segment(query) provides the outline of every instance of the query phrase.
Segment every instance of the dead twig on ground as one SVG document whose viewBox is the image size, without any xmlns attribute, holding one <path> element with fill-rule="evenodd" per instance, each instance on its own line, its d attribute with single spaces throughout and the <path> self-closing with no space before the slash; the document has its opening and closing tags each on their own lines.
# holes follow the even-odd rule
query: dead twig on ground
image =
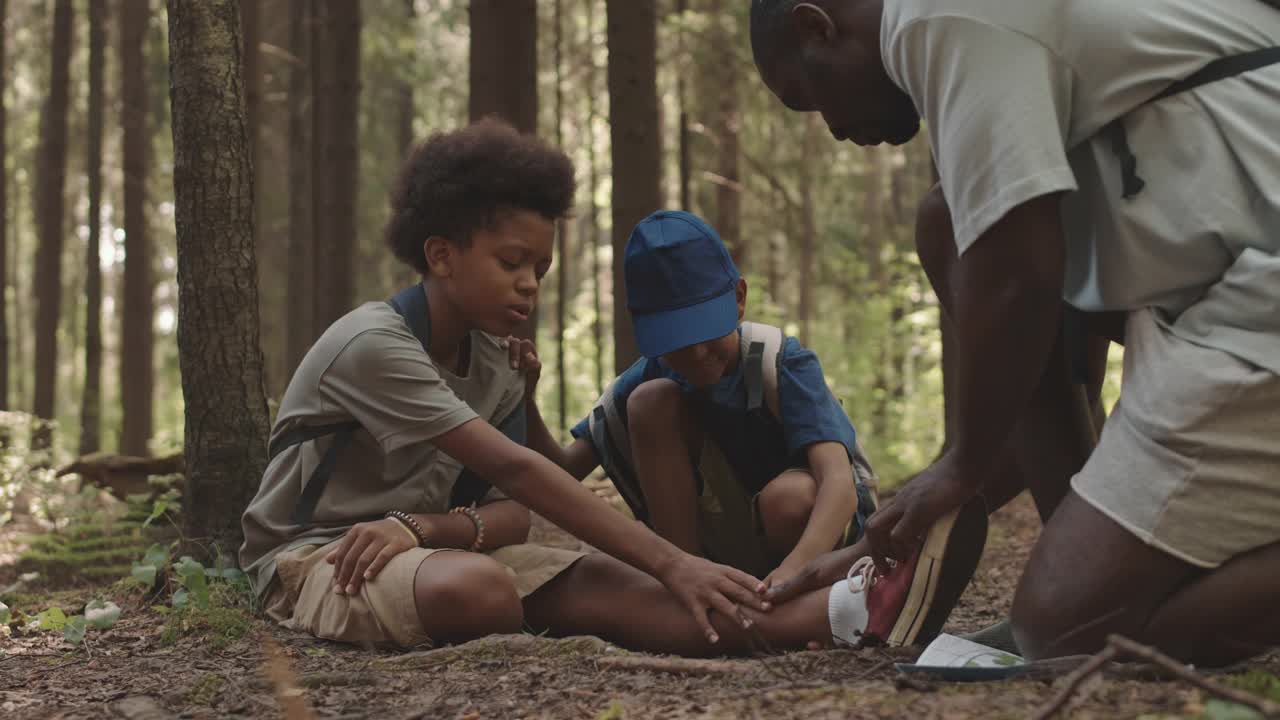
<svg viewBox="0 0 1280 720">
<path fill-rule="evenodd" d="M 1126 657 L 1154 665 L 1165 670 L 1175 677 L 1191 684 L 1218 698 L 1248 707 L 1258 712 L 1265 718 L 1280 718 L 1280 704 L 1248 692 L 1226 686 L 1203 675 L 1152 647 L 1138 643 L 1122 636 L 1113 634 L 1108 637 L 1107 646 L 1067 677 L 1062 690 L 1035 716 L 1037 720 L 1048 720 L 1062 710 L 1085 680 L 1097 673 L 1112 660 L 1119 657 Z"/>
<path fill-rule="evenodd" d="M 744 663 L 730 661 L 668 657 L 637 656 L 606 656 L 595 659 L 597 667 L 616 670 L 657 672 L 680 675 L 708 676 L 721 675 L 740 675 L 750 666 Z"/>
</svg>

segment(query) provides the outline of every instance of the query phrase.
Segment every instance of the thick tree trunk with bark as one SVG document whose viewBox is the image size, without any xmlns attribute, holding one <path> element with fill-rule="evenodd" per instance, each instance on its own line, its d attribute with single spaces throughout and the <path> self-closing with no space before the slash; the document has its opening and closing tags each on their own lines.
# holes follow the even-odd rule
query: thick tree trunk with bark
<svg viewBox="0 0 1280 720">
<path fill-rule="evenodd" d="M 122 409 L 120 453 L 142 457 L 148 454 L 148 443 L 151 436 L 154 376 L 153 359 L 154 276 L 151 238 L 148 223 L 147 184 L 150 170 L 152 149 L 149 131 L 148 98 L 144 66 L 144 45 L 150 9 L 147 1 L 120 3 L 119 27 L 123 144 L 125 259 L 121 321 L 120 370 Z"/>
<path fill-rule="evenodd" d="M 311 301 L 315 291 L 314 260 L 315 241 L 312 210 L 314 197 L 312 158 L 314 131 L 311 84 L 311 46 L 312 0 L 289 0 L 290 30 L 290 50 L 297 60 L 290 72 L 288 97 L 289 131 L 289 222 L 288 241 L 289 259 L 287 282 L 289 301 L 287 305 L 287 374 L 291 375 L 314 340 L 314 307 Z"/>
<path fill-rule="evenodd" d="M 473 122 L 488 116 L 498 116 L 523 133 L 536 134 L 538 114 L 537 81 L 537 0 L 471 0 L 469 7 L 470 38 L 469 57 L 469 117 Z M 535 306 L 534 313 L 516 334 L 525 337 L 535 337 L 540 314 Z"/>
<path fill-rule="evenodd" d="M 85 255 L 85 377 L 82 397 L 79 451 L 81 456 L 97 452 L 101 445 L 101 382 L 102 348 L 101 324 L 102 280 L 99 256 L 101 229 L 103 115 L 104 111 L 103 69 L 105 58 L 106 0 L 89 0 L 89 84 L 87 158 L 86 168 L 88 179 L 88 236 Z"/>
<path fill-rule="evenodd" d="M 265 364 L 264 368 L 268 397 L 280 398 L 289 379 L 288 352 L 288 303 L 287 273 L 293 264 L 288 253 L 289 199 L 292 191 L 289 179 L 289 115 L 287 106 L 293 63 L 289 57 L 290 35 L 289 0 L 242 0 L 258 7 L 258 71 L 251 74 L 248 65 L 250 42 L 246 25 L 246 81 L 256 75 L 259 79 L 259 101 L 254 119 L 251 112 L 251 125 L 256 128 L 253 155 L 255 182 L 255 248 L 259 272 L 260 332 Z M 242 24 L 245 18 L 242 2 Z"/>
<path fill-rule="evenodd" d="M 601 240 L 599 224 L 599 208 L 597 203 L 598 179 L 595 129 L 597 118 L 595 98 L 597 90 L 597 68 L 595 60 L 596 36 L 596 0 L 589 0 L 586 4 L 586 41 L 583 45 L 585 52 L 587 95 L 586 137 L 588 165 L 588 211 L 586 221 L 586 235 L 590 253 L 593 323 L 592 328 L 594 355 L 595 392 L 604 392 L 604 349 L 602 293 Z"/>
<path fill-rule="evenodd" d="M 715 226 L 740 270 L 746 272 L 749 254 L 747 240 L 741 233 L 741 187 L 739 165 L 740 147 L 739 138 L 740 116 L 737 81 L 740 70 L 737 65 L 735 39 L 729 25 L 734 22 L 734 17 L 723 9 L 723 0 L 713 0 L 712 17 L 715 24 L 712 33 L 719 55 L 716 72 L 717 94 L 714 123 L 718 149 Z"/>
<path fill-rule="evenodd" d="M 626 300 L 623 262 L 625 246 L 633 227 L 647 215 L 660 208 L 662 201 L 660 178 L 661 148 L 656 79 L 656 0 L 607 0 L 608 83 L 611 133 L 611 165 L 613 169 L 612 220 L 615 372 L 620 374 L 639 357 Z"/>
<path fill-rule="evenodd" d="M 203 548 L 216 547 L 233 556 L 242 538 L 240 516 L 253 495 L 267 461 L 268 412 L 263 392 L 262 359 L 259 344 L 255 256 L 252 244 L 253 189 L 240 68 L 239 16 L 236 0 L 168 0 L 179 302 L 178 341 L 185 410 L 185 538 Z"/>
<path fill-rule="evenodd" d="M 313 170 L 314 296 L 313 340 L 337 319 L 350 310 L 353 303 L 355 226 L 358 167 L 358 115 L 361 12 L 358 0 L 339 2 L 317 0 L 313 4 L 312 32 L 313 100 L 314 131 L 312 164 Z"/>
<path fill-rule="evenodd" d="M 4 288 L 8 286 L 7 240 L 8 220 L 8 178 L 9 172 L 5 161 L 8 157 L 7 134 L 7 109 L 1 89 L 0 92 L 0 281 Z M 0 291 L 0 410 L 10 409 L 9 390 L 9 353 L 10 341 L 7 321 L 8 313 L 6 293 Z M 7 33 L 0 31 L 0 89 L 8 87 L 7 40 Z M 7 17 L 7 0 L 0 0 L 0 28 L 4 28 Z"/>
<path fill-rule="evenodd" d="M 72 0 L 57 0 L 54 7 L 49 90 L 40 118 L 40 136 L 35 187 L 39 246 L 36 253 L 35 300 L 37 305 L 35 335 L 35 386 L 32 412 L 39 418 L 52 419 L 55 413 L 57 365 L 57 332 L 61 307 L 62 255 L 64 229 L 64 186 L 66 170 L 69 67 L 72 48 Z M 38 445 L 47 446 L 51 436 L 48 432 L 38 432 L 34 439 Z"/>
</svg>

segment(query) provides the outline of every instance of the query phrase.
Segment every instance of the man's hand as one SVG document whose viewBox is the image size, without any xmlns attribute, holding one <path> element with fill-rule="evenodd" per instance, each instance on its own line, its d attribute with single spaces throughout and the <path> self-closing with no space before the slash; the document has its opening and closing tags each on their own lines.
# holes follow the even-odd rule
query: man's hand
<svg viewBox="0 0 1280 720">
<path fill-rule="evenodd" d="M 370 580 L 396 555 L 418 545 L 398 520 L 387 518 L 381 520 L 356 524 L 345 536 L 341 543 L 326 556 L 326 561 L 335 566 L 335 591 L 339 594 L 354 594 L 365 580 Z"/>
<path fill-rule="evenodd" d="M 659 579 L 681 602 L 691 612 L 710 643 L 715 644 L 720 638 L 710 622 L 709 612 L 716 611 L 745 628 L 749 628 L 753 622 L 741 612 L 742 605 L 760 611 L 769 611 L 771 604 L 758 595 L 763 585 L 760 581 L 746 573 L 730 567 L 716 564 L 683 552 L 660 573 Z"/>
<path fill-rule="evenodd" d="M 854 545 L 826 553 L 809 562 L 788 578 L 773 578 L 779 573 L 776 569 L 770 577 L 775 579 L 764 594 L 765 599 L 776 604 L 786 602 L 806 593 L 830 586 L 847 575 L 849 568 L 860 558 L 866 555 L 866 542 L 859 542 Z"/>
<path fill-rule="evenodd" d="M 962 473 L 957 466 L 952 452 L 948 452 L 921 473 L 906 483 L 885 507 L 877 510 L 868 521 L 866 536 L 870 555 L 881 573 L 889 570 L 887 559 L 902 560 L 909 556 L 923 538 L 935 521 L 950 511 L 959 507 L 979 493 L 980 485 L 976 478 L 968 477 L 972 473 Z"/>
<path fill-rule="evenodd" d="M 535 347 L 533 340 L 513 337 L 507 337 L 510 367 L 516 370 L 522 370 L 526 378 L 526 397 L 532 397 L 540 376 L 542 366 Z"/>
</svg>

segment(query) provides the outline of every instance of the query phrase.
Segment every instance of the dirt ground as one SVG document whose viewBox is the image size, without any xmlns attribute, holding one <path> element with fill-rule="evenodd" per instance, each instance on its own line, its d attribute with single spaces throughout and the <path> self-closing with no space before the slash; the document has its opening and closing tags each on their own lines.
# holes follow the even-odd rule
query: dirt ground
<svg viewBox="0 0 1280 720">
<path fill-rule="evenodd" d="M 457 647 L 408 654 L 366 650 L 317 640 L 255 620 L 245 637 L 225 645 L 209 634 L 193 633 L 166 644 L 162 639 L 164 620 L 135 594 L 116 596 L 125 611 L 113 629 L 94 633 L 77 649 L 51 633 L 22 633 L 0 638 L 0 718 L 204 718 L 285 716 L 285 706 L 306 705 L 318 718 L 578 718 L 608 720 L 627 718 L 1030 718 L 1056 691 L 1048 680 L 971 684 L 946 684 L 908 680 L 898 675 L 893 663 L 912 658 L 911 652 L 878 649 L 815 651 L 735 661 L 715 661 L 699 674 L 635 670 L 626 658 L 642 658 L 589 638 L 552 640 L 523 635 L 492 638 Z M 1017 576 L 1040 526 L 1030 503 L 1020 498 L 994 517 L 986 558 L 947 629 L 956 633 L 977 629 L 1006 615 Z M 1206 695 L 1182 683 L 1123 674 L 1100 677 L 1062 717 L 1200 717 L 1205 710 Z M 102 589 L 48 594 L 59 605 L 74 612 Z M 542 523 L 536 528 L 537 540 L 567 545 L 576 542 Z M 1270 657 L 1251 666 L 1274 674 L 1280 670 L 1280 657 Z M 13 578 L 5 575 L 6 550 L 0 537 L 0 588 Z M 272 671 L 286 674 L 286 680 L 270 680 Z"/>
</svg>

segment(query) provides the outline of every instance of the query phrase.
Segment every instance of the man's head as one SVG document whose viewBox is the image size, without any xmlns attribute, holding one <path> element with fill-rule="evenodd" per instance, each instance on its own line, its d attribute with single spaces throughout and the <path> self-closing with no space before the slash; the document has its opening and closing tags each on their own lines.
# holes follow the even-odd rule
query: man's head
<svg viewBox="0 0 1280 720">
<path fill-rule="evenodd" d="M 660 357 L 695 386 L 711 385 L 736 366 L 739 350 L 736 330 L 745 310 L 747 288 L 719 235 L 698 217 L 683 211 L 658 211 L 640 222 L 632 232 L 625 250 L 624 268 L 628 303 L 640 352 L 650 358 Z"/>
<path fill-rule="evenodd" d="M 803 112 L 820 112 L 837 140 L 849 139 L 860 145 L 907 143 L 919 130 L 920 118 L 909 96 L 890 81 L 880 54 L 879 31 L 884 0 L 751 0 L 751 41 L 755 62 L 765 84 L 788 108 Z"/>
<path fill-rule="evenodd" d="M 565 216 L 571 207 L 575 186 L 572 165 L 565 154 L 530 135 L 522 135 L 506 124 L 490 118 L 456 131 L 434 134 L 410 153 L 391 198 L 391 218 L 385 229 L 385 241 L 395 256 L 443 287 L 454 308 L 473 326 L 496 335 L 511 334 L 528 316 L 537 302 L 539 283 L 551 264 L 556 220 Z"/>
</svg>

